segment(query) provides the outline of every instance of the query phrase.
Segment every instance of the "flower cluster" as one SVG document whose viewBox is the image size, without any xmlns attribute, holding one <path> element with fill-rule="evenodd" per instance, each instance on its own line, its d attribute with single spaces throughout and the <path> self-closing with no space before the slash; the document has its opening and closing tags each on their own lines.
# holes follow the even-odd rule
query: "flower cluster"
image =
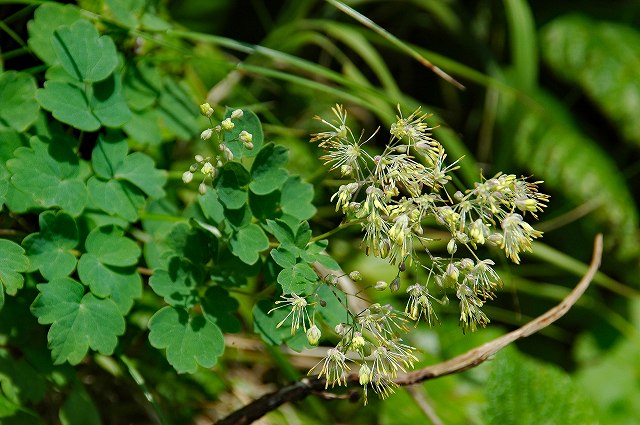
<svg viewBox="0 0 640 425">
<path fill-rule="evenodd" d="M 219 125 L 214 125 L 212 117 L 214 110 L 209 103 L 205 103 L 200 106 L 201 114 L 209 119 L 210 127 L 206 128 L 201 134 L 202 140 L 210 140 L 215 133 L 216 137 L 214 141 L 216 153 L 212 156 L 206 157 L 199 155 L 195 156 L 195 162 L 183 173 L 182 178 L 183 182 L 190 183 L 193 179 L 198 171 L 203 175 L 202 180 L 199 186 L 199 193 L 204 194 L 207 189 L 207 182 L 213 180 L 216 176 L 218 171 L 225 163 L 234 159 L 234 156 L 231 150 L 224 141 L 224 133 L 232 131 L 235 127 L 234 121 L 242 118 L 244 114 L 241 109 L 237 109 L 232 112 L 229 117 L 222 120 Z M 243 129 L 236 138 L 226 141 L 228 143 L 240 141 L 246 149 L 251 150 L 254 146 L 252 142 L 254 136 Z"/>
<path fill-rule="evenodd" d="M 490 321 L 480 308 L 487 299 L 492 299 L 501 282 L 493 267 L 493 261 L 479 258 L 476 251 L 482 245 L 499 247 L 515 264 L 520 262 L 520 253 L 532 250 L 532 240 L 543 235 L 524 220 L 526 213 L 534 217 L 547 206 L 548 196 L 538 192 L 538 182 L 500 173 L 489 179 L 482 178 L 472 190 L 457 191 L 450 197 L 448 189 L 458 160 L 447 165 L 445 148 L 431 136 L 433 128 L 427 124 L 428 115 L 417 110 L 405 118 L 400 111 L 389 131 L 389 140 L 381 154 L 371 157 L 363 147 L 363 136 L 356 137 L 347 124 L 347 114 L 340 105 L 332 109 L 336 119 L 329 121 L 317 117 L 329 130 L 312 135 L 311 142 L 317 142 L 326 152 L 321 158 L 351 181 L 342 185 L 332 197 L 336 202 L 336 210 L 344 212 L 346 222 L 358 222 L 364 233 L 362 245 L 366 253 L 387 259 L 403 271 L 406 265 L 424 269 L 425 281 L 412 284 L 407 288 L 408 300 L 405 311 L 406 317 L 417 321 L 423 318 L 430 324 L 438 320 L 432 303 L 448 303 L 448 297 L 437 298 L 432 295 L 433 287 L 443 292 L 451 290 L 459 300 L 461 325 L 466 329 L 474 330 Z M 426 248 L 429 237 L 423 226 L 428 218 L 433 218 L 451 234 L 447 245 L 448 257 L 436 257 Z M 465 249 L 469 258 L 455 258 L 460 248 Z M 376 284 L 383 290 L 387 286 Z"/>
<path fill-rule="evenodd" d="M 352 318 L 352 323 L 340 323 L 335 330 L 340 339 L 336 346 L 328 350 L 326 356 L 308 372 L 312 373 L 317 370 L 319 377 L 324 377 L 326 381 L 326 387 L 346 384 L 346 377 L 352 363 L 358 367 L 359 382 L 363 386 L 365 404 L 367 400 L 367 393 L 369 386 L 383 398 L 391 394 L 396 386 L 394 381 L 399 371 L 406 372 L 418 360 L 414 354 L 415 348 L 401 342 L 401 336 L 409 329 L 406 325 L 407 320 L 402 312 L 398 312 L 390 305 L 381 305 L 376 303 L 370 306 Z"/>
</svg>

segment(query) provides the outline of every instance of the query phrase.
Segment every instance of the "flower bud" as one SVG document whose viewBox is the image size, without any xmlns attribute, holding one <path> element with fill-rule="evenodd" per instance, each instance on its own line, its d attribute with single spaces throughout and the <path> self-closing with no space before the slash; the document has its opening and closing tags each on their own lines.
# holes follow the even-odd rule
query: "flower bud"
<svg viewBox="0 0 640 425">
<path fill-rule="evenodd" d="M 203 195 L 207 192 L 207 185 L 203 182 L 199 185 L 198 189 L 199 193 Z"/>
<path fill-rule="evenodd" d="M 366 385 L 370 383 L 372 377 L 372 373 L 370 368 L 366 364 L 362 364 L 362 365 L 359 370 L 359 381 L 360 385 Z"/>
<path fill-rule="evenodd" d="M 193 179 L 194 176 L 192 172 L 191 171 L 187 171 L 183 173 L 182 178 L 183 182 L 186 184 L 190 183 Z"/>
<path fill-rule="evenodd" d="M 255 145 L 251 142 L 247 142 L 243 143 L 243 146 L 248 150 L 253 150 L 254 146 Z"/>
<path fill-rule="evenodd" d="M 453 238 L 448 242 L 447 247 L 447 252 L 451 255 L 455 254 L 456 250 L 457 252 L 457 247 L 456 240 Z"/>
<path fill-rule="evenodd" d="M 362 280 L 362 276 L 360 272 L 358 271 L 352 271 L 349 275 L 350 279 L 357 282 L 358 281 Z"/>
<path fill-rule="evenodd" d="M 239 140 L 245 144 L 248 143 L 252 142 L 252 138 L 253 138 L 252 134 L 246 131 L 247 130 L 242 130 L 239 135 Z"/>
<path fill-rule="evenodd" d="M 203 174 L 208 175 L 212 175 L 214 171 L 214 167 L 213 166 L 210 162 L 206 162 L 203 166 L 201 171 L 202 171 Z"/>
<path fill-rule="evenodd" d="M 395 277 L 389 286 L 391 292 L 396 292 L 399 290 L 400 286 L 400 279 L 399 277 Z"/>
<path fill-rule="evenodd" d="M 209 118 L 210 117 L 211 117 L 214 111 L 210 104 L 209 103 L 205 103 L 200 105 L 200 110 L 202 115 Z"/>
<path fill-rule="evenodd" d="M 378 280 L 374 286 L 374 288 L 377 290 L 382 291 L 388 288 L 388 283 L 382 280 L 379 281 Z"/>
<path fill-rule="evenodd" d="M 366 342 L 362 336 L 359 332 L 356 332 L 350 343 L 350 348 L 354 351 L 358 352 L 359 351 L 364 347 Z"/>
<path fill-rule="evenodd" d="M 446 270 L 444 275 L 445 283 L 445 284 L 449 284 L 452 285 L 456 283 L 457 283 L 459 276 L 459 271 L 455 266 L 453 263 L 449 263 Z"/>
<path fill-rule="evenodd" d="M 220 124 L 223 130 L 228 131 L 232 130 L 235 126 L 235 125 L 231 120 L 230 118 L 227 118 L 220 123 L 222 124 Z"/>
<path fill-rule="evenodd" d="M 233 111 L 231 115 L 231 119 L 237 119 L 242 117 L 243 116 L 243 112 L 241 109 L 237 109 Z"/>
<path fill-rule="evenodd" d="M 352 166 L 348 165 L 349 164 L 345 164 L 340 167 L 341 176 L 342 175 L 344 176 L 352 174 L 353 170 Z"/>
<path fill-rule="evenodd" d="M 195 160 L 200 163 L 204 161 L 204 157 L 203 156 L 198 154 L 199 155 L 195 155 Z"/>
<path fill-rule="evenodd" d="M 201 135 L 201 139 L 203 140 L 207 140 L 211 138 L 213 131 L 213 129 L 209 128 L 208 128 L 202 132 Z"/>
<path fill-rule="evenodd" d="M 321 336 L 321 332 L 319 328 L 314 324 L 307 330 L 306 334 L 307 338 L 307 339 L 310 345 L 314 346 L 318 345 L 319 340 Z"/>
</svg>

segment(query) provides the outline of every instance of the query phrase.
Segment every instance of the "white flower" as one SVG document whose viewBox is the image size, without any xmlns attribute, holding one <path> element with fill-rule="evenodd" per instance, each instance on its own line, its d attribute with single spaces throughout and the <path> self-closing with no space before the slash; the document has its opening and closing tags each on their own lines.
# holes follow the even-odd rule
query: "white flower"
<svg viewBox="0 0 640 425">
<path fill-rule="evenodd" d="M 192 172 L 188 171 L 187 171 L 183 173 L 182 178 L 182 179 L 185 184 L 190 183 L 193 179 L 194 175 Z"/>
</svg>

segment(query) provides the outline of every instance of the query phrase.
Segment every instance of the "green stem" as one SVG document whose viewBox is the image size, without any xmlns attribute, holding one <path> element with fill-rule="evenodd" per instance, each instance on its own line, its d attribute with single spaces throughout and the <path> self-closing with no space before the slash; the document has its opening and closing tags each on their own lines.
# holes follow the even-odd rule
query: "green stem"
<svg viewBox="0 0 640 425">
<path fill-rule="evenodd" d="M 325 239 L 330 236 L 339 231 L 356 224 L 360 224 L 360 223 L 364 222 L 364 218 L 359 220 L 351 221 L 340 224 L 339 226 L 329 231 L 315 237 L 311 238 L 311 239 L 308 244 L 309 245 L 314 243 L 320 240 Z"/>
<path fill-rule="evenodd" d="M 134 364 L 129 358 L 124 355 L 120 355 L 119 358 L 121 362 L 125 365 L 130 375 L 134 381 L 142 391 L 145 397 L 151 405 L 157 416 L 161 424 L 165 425 L 169 425 L 169 422 L 166 417 L 164 413 L 153 395 L 149 390 L 145 383 L 144 378 Z"/>
</svg>

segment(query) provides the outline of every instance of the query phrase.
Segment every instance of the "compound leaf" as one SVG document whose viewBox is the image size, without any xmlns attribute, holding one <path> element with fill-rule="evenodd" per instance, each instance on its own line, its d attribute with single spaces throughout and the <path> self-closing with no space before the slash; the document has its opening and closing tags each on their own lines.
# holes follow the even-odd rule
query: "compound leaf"
<svg viewBox="0 0 640 425">
<path fill-rule="evenodd" d="M 89 293 L 84 295 L 84 286 L 75 280 L 65 277 L 52 280 L 46 284 L 36 285 L 40 293 L 36 298 L 31 307 L 32 313 L 37 317 L 40 324 L 51 324 L 48 334 L 48 340 L 52 353 L 54 364 L 60 364 L 66 361 L 74 365 L 79 363 L 87 353 L 90 348 L 108 356 L 112 354 L 117 344 L 117 337 L 125 333 L 125 321 L 114 301 L 110 299 L 100 299 Z"/>
<path fill-rule="evenodd" d="M 77 261 L 72 251 L 77 246 L 79 239 L 77 226 L 73 218 L 64 212 L 44 211 L 39 218 L 40 232 L 30 234 L 23 240 L 22 244 L 30 258 L 32 270 L 39 269 L 40 273 L 48 280 L 69 275 L 75 269 Z"/>
<path fill-rule="evenodd" d="M 281 188 L 288 176 L 288 171 L 284 168 L 288 160 L 288 151 L 285 147 L 268 143 L 259 151 L 251 167 L 251 182 L 249 187 L 252 192 L 258 195 L 264 195 Z"/>
<path fill-rule="evenodd" d="M 2 256 L 0 256 L 0 309 L 2 309 L 4 302 L 4 293 L 11 295 L 15 295 L 18 289 L 22 288 L 24 281 L 23 273 L 29 269 L 29 259 L 25 254 L 24 249 L 14 242 L 0 238 L 0 252 L 2 252 Z"/>
<path fill-rule="evenodd" d="M 198 365 L 209 368 L 216 364 L 217 358 L 224 352 L 224 338 L 218 326 L 201 315 L 190 316 L 186 310 L 167 306 L 156 312 L 151 318 L 149 322 L 150 333 L 149 340 L 152 346 L 159 349 L 166 349 L 166 356 L 169 363 L 180 373 L 196 373 Z"/>
<path fill-rule="evenodd" d="M 44 83 L 44 89 L 37 89 L 36 98 L 42 107 L 51 112 L 56 119 L 60 121 L 68 124 L 78 129 L 91 132 L 97 130 L 101 127 L 101 123 L 96 116 L 92 113 L 87 96 L 77 84 L 60 81 L 53 81 L 49 80 Z"/>
<path fill-rule="evenodd" d="M 136 243 L 130 239 L 123 236 L 123 231 L 114 225 L 102 227 L 94 229 L 87 237 L 85 244 L 87 252 L 92 254 L 102 263 L 107 265 L 121 267 L 128 266 L 132 266 L 136 264 L 141 253 L 140 249 Z"/>
<path fill-rule="evenodd" d="M 93 25 L 85 20 L 79 20 L 69 26 L 58 27 L 53 33 L 52 43 L 58 59 L 65 70 L 79 81 L 88 82 L 94 82 L 106 79 L 116 68 L 118 61 L 115 45 L 110 37 L 105 35 L 101 36 Z"/>
<path fill-rule="evenodd" d="M 136 221 L 138 217 L 138 210 L 144 206 L 145 198 L 143 193 L 137 188 L 128 182 L 116 180 L 103 180 L 92 176 L 87 182 L 87 188 L 93 205 L 111 215 L 116 215 L 130 222 Z"/>
<path fill-rule="evenodd" d="M 37 87 L 34 79 L 31 75 L 14 71 L 8 71 L 0 74 L 0 103 L 0 128 L 9 127 L 21 132 L 25 131 L 29 127 L 35 122 L 38 116 L 39 106 L 35 98 L 36 91 Z"/>
</svg>

